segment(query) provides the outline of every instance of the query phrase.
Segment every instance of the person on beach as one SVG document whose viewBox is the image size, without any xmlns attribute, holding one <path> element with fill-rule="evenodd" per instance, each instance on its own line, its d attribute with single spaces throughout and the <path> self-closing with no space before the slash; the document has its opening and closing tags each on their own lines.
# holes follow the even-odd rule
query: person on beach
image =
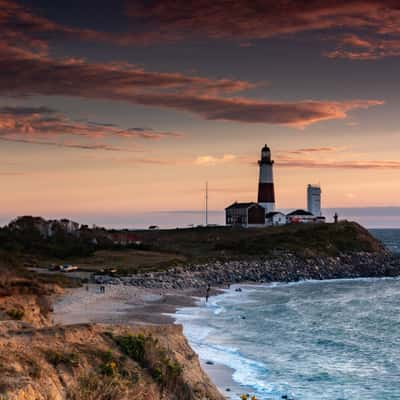
<svg viewBox="0 0 400 400">
<path fill-rule="evenodd" d="M 206 292 L 206 302 L 207 304 L 210 294 L 211 288 L 210 284 L 208 284 Z"/>
</svg>

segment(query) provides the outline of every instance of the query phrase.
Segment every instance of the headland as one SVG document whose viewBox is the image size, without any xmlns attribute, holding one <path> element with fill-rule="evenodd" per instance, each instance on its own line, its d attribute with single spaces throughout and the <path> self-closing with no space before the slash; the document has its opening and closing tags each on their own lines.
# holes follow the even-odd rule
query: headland
<svg viewBox="0 0 400 400">
<path fill-rule="evenodd" d="M 222 399 L 223 397 L 202 370 L 198 359 L 183 336 L 181 327 L 174 325 L 172 315 L 177 308 L 195 305 L 197 298 L 204 298 L 207 286 L 211 285 L 214 295 L 220 289 L 236 283 L 285 282 L 313 279 L 400 276 L 400 260 L 385 250 L 384 246 L 357 223 L 343 222 L 336 224 L 323 224 L 273 227 L 260 229 L 208 228 L 149 231 L 134 232 L 140 239 L 140 247 L 98 249 L 87 255 L 69 256 L 61 259 L 45 252 L 2 252 L 2 281 L 0 301 L 2 365 L 7 366 L 1 375 L 0 390 L 9 399 L 125 399 L 145 393 L 149 399 Z M 45 263 L 50 261 L 77 264 L 79 271 L 69 274 L 45 270 Z M 158 256 L 157 262 L 134 262 L 139 258 L 143 261 L 148 257 L 154 259 Z M 112 397 L 101 397 L 103 393 L 111 393 Z M 118 263 L 118 267 L 109 263 L 110 259 Z"/>
</svg>

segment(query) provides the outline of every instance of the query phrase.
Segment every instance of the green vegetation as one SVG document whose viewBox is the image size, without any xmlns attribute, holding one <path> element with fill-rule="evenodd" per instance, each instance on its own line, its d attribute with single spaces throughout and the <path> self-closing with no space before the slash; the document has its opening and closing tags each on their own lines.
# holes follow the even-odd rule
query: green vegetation
<svg viewBox="0 0 400 400">
<path fill-rule="evenodd" d="M 62 364 L 64 365 L 73 367 L 78 365 L 79 363 L 79 357 L 77 353 L 59 352 L 52 350 L 48 350 L 45 354 L 47 361 L 55 367 L 56 367 Z"/>
<path fill-rule="evenodd" d="M 122 336 L 114 338 L 115 341 L 118 345 L 123 353 L 130 357 L 140 365 L 144 366 L 145 362 L 145 348 L 147 339 L 144 335 L 140 334 L 135 336 L 132 335 Z"/>
<path fill-rule="evenodd" d="M 383 252 L 383 246 L 365 229 L 356 223 L 344 221 L 336 224 L 297 224 L 260 228 L 247 229 L 235 227 L 203 227 L 187 229 L 153 230 L 135 231 L 135 235 L 141 242 L 140 246 L 124 246 L 110 244 L 110 241 L 100 239 L 94 244 L 91 230 L 85 230 L 77 237 L 61 231 L 49 238 L 44 238 L 34 226 L 34 219 L 23 217 L 23 230 L 8 227 L 0 230 L 0 259 L 3 254 L 11 254 L 26 265 L 46 267 L 50 264 L 63 264 L 67 263 L 78 265 L 81 270 L 90 272 L 99 271 L 104 268 L 117 270 L 116 275 L 160 271 L 193 263 L 202 263 L 216 260 L 245 259 L 268 257 L 283 253 L 291 253 L 301 256 L 335 256 L 341 253 L 364 252 Z M 63 274 L 58 274 L 36 277 L 35 282 L 55 283 L 64 286 L 77 285 Z M 17 268 L 19 274 L 27 276 L 32 273 L 23 268 Z M 99 229 L 99 238 L 107 236 L 107 231 Z"/>
<path fill-rule="evenodd" d="M 82 271 L 97 271 L 105 266 L 109 268 L 113 268 L 117 269 L 119 275 L 142 272 L 156 271 L 170 268 L 171 266 L 181 265 L 186 261 L 186 257 L 178 254 L 148 250 L 140 250 L 128 248 L 118 248 L 114 249 L 96 250 L 91 256 L 85 257 L 70 257 L 62 261 L 75 265 L 78 265 Z M 58 258 L 42 257 L 39 263 L 44 266 L 60 263 Z"/>
<path fill-rule="evenodd" d="M 179 385 L 178 381 L 183 371 L 182 367 L 178 362 L 171 359 L 168 355 L 166 350 L 160 347 L 157 340 L 150 335 L 146 336 L 141 334 L 135 336 L 133 335 L 120 336 L 113 338 L 123 353 L 138 363 L 143 368 L 148 369 L 153 379 L 165 389 L 174 388 Z"/>
<path fill-rule="evenodd" d="M 365 229 L 356 223 L 343 221 L 337 224 L 298 224 L 260 228 L 216 227 L 185 229 L 178 229 L 151 231 L 136 231 L 137 236 L 143 241 L 147 250 L 127 249 L 116 249 L 98 250 L 92 255 L 88 257 L 74 257 L 67 260 L 73 264 L 79 265 L 83 270 L 92 271 L 98 270 L 104 266 L 116 268 L 120 275 L 132 273 L 160 271 L 175 267 L 183 266 L 188 263 L 201 263 L 216 260 L 245 259 L 269 257 L 282 253 L 291 253 L 301 256 L 335 256 L 341 253 L 363 252 L 381 252 L 383 248 L 382 244 L 377 240 Z M 56 260 L 47 259 L 47 264 Z"/>
<path fill-rule="evenodd" d="M 22 320 L 25 314 L 23 310 L 15 309 L 9 309 L 11 310 L 7 310 L 6 313 L 9 317 L 15 320 Z"/>
<path fill-rule="evenodd" d="M 90 236 L 84 235 L 76 237 L 61 230 L 56 230 L 52 237 L 45 237 L 36 226 L 38 218 L 30 217 L 21 217 L 9 225 L 0 229 L 0 249 L 4 250 L 13 254 L 21 254 L 44 255 L 55 256 L 62 259 L 71 256 L 88 256 L 92 254 L 95 249 Z"/>
<path fill-rule="evenodd" d="M 206 261 L 212 258 L 217 259 L 242 258 L 269 256 L 281 252 L 289 252 L 301 255 L 336 255 L 340 253 L 356 252 L 360 251 L 371 252 L 382 251 L 383 247 L 368 231 L 356 223 L 343 221 L 337 224 L 298 224 L 260 228 L 247 229 L 234 227 L 217 227 L 152 231 L 137 232 L 145 243 L 152 243 L 153 250 L 179 254 L 196 261 Z"/>
</svg>

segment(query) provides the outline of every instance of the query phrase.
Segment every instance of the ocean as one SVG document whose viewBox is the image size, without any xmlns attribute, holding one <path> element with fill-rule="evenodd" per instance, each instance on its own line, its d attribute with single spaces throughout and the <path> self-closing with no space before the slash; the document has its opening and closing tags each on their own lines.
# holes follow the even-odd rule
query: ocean
<svg viewBox="0 0 400 400">
<path fill-rule="evenodd" d="M 229 399 L 238 399 L 240 394 L 249 393 L 261 400 L 289 398 L 299 400 L 391 400 L 400 399 L 400 278 L 395 278 L 339 280 L 240 286 L 241 292 L 235 290 L 238 286 L 232 287 L 223 294 L 212 298 L 207 305 L 202 301 L 200 307 L 186 308 L 178 311 L 177 322 L 182 323 L 188 340 L 203 362 L 214 363 L 232 372 L 232 387 L 219 387 Z M 373 234 L 381 240 L 393 251 L 400 251 L 400 230 L 371 230 Z"/>
</svg>

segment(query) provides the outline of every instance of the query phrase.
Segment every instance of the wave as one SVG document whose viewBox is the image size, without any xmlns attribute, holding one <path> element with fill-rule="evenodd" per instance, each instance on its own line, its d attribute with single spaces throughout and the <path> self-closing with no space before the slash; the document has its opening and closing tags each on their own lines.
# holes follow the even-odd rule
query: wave
<svg viewBox="0 0 400 400">
<path fill-rule="evenodd" d="M 297 392 L 296 398 L 313 399 L 329 387 L 331 391 L 326 398 L 337 399 L 343 387 L 353 394 L 366 390 L 364 382 L 370 374 L 368 365 L 372 364 L 371 371 L 375 373 L 386 369 L 379 358 L 375 359 L 370 343 L 379 349 L 381 355 L 386 354 L 386 343 L 395 343 L 398 338 L 389 336 L 398 322 L 389 318 L 386 310 L 397 309 L 398 299 L 397 295 L 399 278 L 358 278 L 354 279 L 312 280 L 288 283 L 279 282 L 260 284 L 233 285 L 221 295 L 210 298 L 207 304 L 203 298 L 197 307 L 179 309 L 175 317 L 177 322 L 183 325 L 185 334 L 193 348 L 202 360 L 225 366 L 232 370 L 232 378 L 235 383 L 260 398 L 279 399 L 285 394 L 293 398 L 292 390 Z M 390 373 L 382 372 L 382 382 L 390 381 Z M 315 358 L 307 356 L 308 349 L 316 352 Z M 349 354 L 353 357 L 354 366 L 349 369 Z M 264 341 L 263 332 L 273 333 Z M 255 329 L 245 331 L 250 323 Z M 357 339 L 357 346 L 352 342 L 349 338 Z M 384 332 L 385 340 L 378 340 Z M 366 391 L 365 399 L 372 399 Z M 246 312 L 246 321 L 240 320 Z M 316 289 L 317 284 L 322 285 L 321 290 Z M 375 282 L 382 282 L 377 288 Z M 369 331 L 370 339 L 365 335 Z M 240 286 L 241 292 L 235 291 Z M 349 283 L 356 284 L 352 288 Z M 296 369 L 291 368 L 295 363 Z M 352 374 L 351 380 L 347 375 Z"/>
<path fill-rule="evenodd" d="M 184 328 L 184 333 L 193 348 L 202 360 L 212 362 L 229 368 L 233 371 L 232 376 L 233 381 L 244 388 L 251 389 L 254 394 L 258 396 L 271 395 L 280 395 L 281 394 L 275 385 L 267 382 L 268 370 L 267 366 L 263 363 L 249 358 L 240 353 L 238 348 L 211 343 L 208 338 L 217 336 L 218 332 L 215 328 L 206 324 L 208 311 L 215 315 L 226 311 L 224 307 L 217 306 L 222 297 L 220 296 L 214 298 L 207 304 L 203 304 L 203 307 L 191 307 L 178 310 L 176 316 L 176 322 L 182 324 Z M 230 297 L 231 293 L 227 292 L 223 297 Z"/>
</svg>

